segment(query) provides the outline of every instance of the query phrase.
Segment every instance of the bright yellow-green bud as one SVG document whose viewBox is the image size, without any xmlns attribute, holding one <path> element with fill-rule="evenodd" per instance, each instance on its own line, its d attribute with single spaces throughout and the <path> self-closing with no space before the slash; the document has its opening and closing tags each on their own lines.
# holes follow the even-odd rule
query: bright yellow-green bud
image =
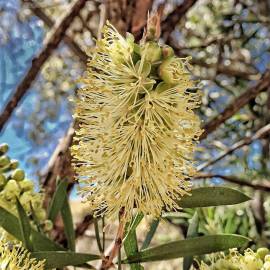
<svg viewBox="0 0 270 270">
<path fill-rule="evenodd" d="M 270 255 L 266 255 L 264 259 L 266 261 L 270 262 Z"/>
<path fill-rule="evenodd" d="M 190 75 L 188 73 L 185 66 L 184 62 L 179 58 L 173 57 L 171 57 L 163 61 L 159 67 L 159 75 L 161 79 L 165 82 L 169 84 L 179 84 L 189 80 Z"/>
<path fill-rule="evenodd" d="M 44 230 L 47 232 L 52 230 L 53 228 L 53 224 L 51 220 L 45 220 L 44 225 Z"/>
<path fill-rule="evenodd" d="M 169 58 L 173 56 L 174 56 L 174 52 L 173 48 L 169 47 L 171 46 L 165 45 L 166 46 L 162 47 L 162 54 L 164 59 Z"/>
<path fill-rule="evenodd" d="M 245 255 L 244 257 L 244 261 L 246 266 L 246 270 L 260 270 L 263 265 L 263 262 L 259 259 L 255 257 L 257 256 L 251 255 Z"/>
<path fill-rule="evenodd" d="M 146 77 L 150 74 L 151 68 L 151 64 L 149 62 L 145 61 L 142 64 L 142 61 L 140 60 L 136 63 L 135 68 L 140 75 Z"/>
<path fill-rule="evenodd" d="M 4 167 L 8 165 L 9 165 L 10 161 L 9 157 L 5 156 L 1 156 L 0 159 L 0 167 Z"/>
<path fill-rule="evenodd" d="M 264 260 L 265 256 L 269 254 L 269 249 L 264 247 L 263 248 L 259 248 L 257 251 L 257 253 L 260 259 Z"/>
<path fill-rule="evenodd" d="M 10 161 L 10 169 L 13 169 L 11 170 L 16 169 L 17 169 L 19 165 L 19 162 L 17 160 L 13 159 Z"/>
<path fill-rule="evenodd" d="M 25 179 L 19 183 L 20 186 L 23 191 L 30 191 L 34 189 L 34 184 L 31 180 Z"/>
<path fill-rule="evenodd" d="M 24 171 L 21 169 L 16 169 L 12 174 L 12 178 L 17 181 L 22 181 L 24 179 L 25 175 Z"/>
<path fill-rule="evenodd" d="M 8 199 L 13 199 L 18 196 L 19 196 L 20 192 L 20 188 L 17 183 L 16 180 L 12 179 L 10 179 L 5 186 L 3 192 L 4 192 L 4 196 Z"/>
<path fill-rule="evenodd" d="M 39 220 L 43 220 L 47 218 L 46 217 L 47 215 L 45 210 L 43 209 L 37 209 L 39 210 L 35 211 L 35 213 L 37 217 Z"/>
<path fill-rule="evenodd" d="M 162 50 L 158 43 L 150 41 L 151 42 L 148 42 L 142 46 L 140 51 L 142 56 L 144 52 L 145 52 L 145 60 L 151 63 L 157 62 L 157 61 L 161 60 L 162 56 Z M 146 53 L 145 51 L 146 50 Z"/>
<path fill-rule="evenodd" d="M 0 155 L 1 155 L 5 154 L 8 150 L 9 148 L 8 144 L 2 143 L 4 144 L 0 144 Z"/>
<path fill-rule="evenodd" d="M 4 174 L 0 174 L 0 187 L 4 186 L 7 180 Z"/>
</svg>

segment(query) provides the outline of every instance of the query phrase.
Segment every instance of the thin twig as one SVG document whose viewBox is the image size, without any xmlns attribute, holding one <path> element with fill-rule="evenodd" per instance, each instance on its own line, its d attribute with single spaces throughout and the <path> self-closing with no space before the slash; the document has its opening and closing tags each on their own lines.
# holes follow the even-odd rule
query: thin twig
<svg viewBox="0 0 270 270">
<path fill-rule="evenodd" d="M 227 156 L 231 154 L 238 149 L 243 147 L 244 146 L 249 145 L 256 140 L 259 139 L 263 138 L 265 136 L 270 133 L 270 124 L 268 124 L 260 129 L 252 136 L 250 136 L 246 137 L 232 145 L 232 146 L 222 153 L 215 158 L 199 166 L 198 165 L 197 171 L 201 171 L 210 166 L 214 164 L 222 159 Z"/>
<path fill-rule="evenodd" d="M 21 0 L 25 3 L 28 4 L 29 9 L 33 12 L 33 14 L 39 18 L 41 20 L 49 27 L 53 27 L 55 23 L 42 9 L 36 2 L 33 2 L 33 0 Z M 73 39 L 73 38 L 65 34 L 64 38 L 63 39 L 66 44 L 75 55 L 78 56 L 78 57 L 84 65 L 86 65 L 88 57 L 87 55 Z"/>
<path fill-rule="evenodd" d="M 111 250 L 108 256 L 104 257 L 100 270 L 106 270 L 113 266 L 113 260 L 119 253 L 122 245 L 122 241 L 124 236 L 125 226 L 125 222 L 124 224 L 123 219 L 125 212 L 124 208 L 122 208 L 119 213 L 119 224 L 115 241 L 114 240 L 114 245 L 113 245 Z"/>
<path fill-rule="evenodd" d="M 218 174 L 204 173 L 203 173 L 195 176 L 193 179 L 196 180 L 211 178 L 219 178 L 231 183 L 233 183 L 242 186 L 250 187 L 256 190 L 261 190 L 266 192 L 270 192 L 270 185 L 268 184 L 255 184 L 247 180 L 245 180 L 241 179 L 236 176 L 230 176 Z"/>
<path fill-rule="evenodd" d="M 4 127 L 4 126 L 11 116 L 15 109 L 26 93 L 36 78 L 39 72 L 46 61 L 52 53 L 58 46 L 63 38 L 68 28 L 82 8 L 86 5 L 87 0 L 77 0 L 68 10 L 60 20 L 56 22 L 55 27 L 51 30 L 46 39 L 44 43 L 45 44 L 43 48 L 39 54 L 32 60 L 32 64 L 30 68 L 26 74 L 23 79 L 19 84 L 14 94 L 7 104 L 0 116 L 0 132 Z"/>
<path fill-rule="evenodd" d="M 263 75 L 261 79 L 255 84 L 257 85 L 252 86 L 242 94 L 238 97 L 224 109 L 222 113 L 219 114 L 214 118 L 204 125 L 204 131 L 200 138 L 201 139 L 205 139 L 208 135 L 214 131 L 222 124 L 231 117 L 238 111 L 247 104 L 259 94 L 267 89 L 270 85 L 270 70 L 267 70 Z"/>
</svg>

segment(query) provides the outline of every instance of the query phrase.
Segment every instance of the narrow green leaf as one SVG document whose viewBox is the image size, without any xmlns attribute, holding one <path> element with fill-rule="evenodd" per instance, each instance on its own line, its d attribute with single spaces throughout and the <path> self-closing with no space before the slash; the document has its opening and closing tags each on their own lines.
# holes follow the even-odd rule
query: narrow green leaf
<svg viewBox="0 0 270 270">
<path fill-rule="evenodd" d="M 190 222 L 187 233 L 187 238 L 189 238 L 193 237 L 198 236 L 199 218 L 197 211 L 196 210 Z M 192 264 L 193 260 L 193 256 L 186 256 L 185 258 L 184 256 L 183 266 L 183 270 L 189 270 Z"/>
<path fill-rule="evenodd" d="M 19 223 L 19 219 L 17 217 L 10 213 L 6 210 L 4 208 L 0 207 L 0 225 L 1 227 L 20 241 L 23 241 L 23 239 Z M 34 247 L 34 250 L 65 250 L 61 246 L 51 240 L 41 233 L 31 228 L 31 234 Z"/>
<path fill-rule="evenodd" d="M 224 205 L 230 205 L 237 204 L 250 200 L 251 198 L 239 191 L 231 188 L 225 187 L 202 187 L 194 189 L 191 192 L 192 196 L 185 196 L 179 201 L 179 205 L 183 208 L 187 208 L 206 207 Z"/>
<path fill-rule="evenodd" d="M 124 263 L 133 263 L 153 261 L 165 260 L 188 256 L 206 254 L 226 250 L 230 248 L 241 247 L 247 244 L 250 240 L 245 237 L 237 235 L 227 235 L 211 235 L 199 237 L 176 241 L 165 244 L 151 248 L 146 249 L 135 254 L 131 256 L 124 260 Z"/>
<path fill-rule="evenodd" d="M 55 192 L 50 204 L 48 216 L 48 220 L 49 219 L 53 222 L 54 222 L 58 214 L 62 208 L 64 202 L 67 186 L 67 182 L 65 181 L 60 181 Z"/>
<path fill-rule="evenodd" d="M 26 249 L 27 249 L 30 251 L 32 251 L 33 250 L 33 246 L 30 238 L 31 236 L 31 227 L 29 219 L 24 209 L 18 199 L 16 197 L 16 205 L 19 218 L 19 224 L 22 238 L 22 242 Z"/>
<path fill-rule="evenodd" d="M 43 251 L 63 251 L 66 249 L 57 243 L 53 241 L 43 234 L 42 233 L 32 229 L 31 233 L 32 237 L 33 244 L 34 246 L 34 250 Z"/>
<path fill-rule="evenodd" d="M 123 241 L 124 242 L 124 246 L 125 252 L 128 257 L 138 252 L 138 245 L 136 233 L 136 229 L 139 224 L 143 218 L 143 214 L 138 212 L 129 228 L 128 226 L 128 231 L 126 232 L 126 236 Z M 141 265 L 136 263 L 137 264 L 131 264 L 130 266 L 131 270 L 142 270 L 144 269 Z"/>
<path fill-rule="evenodd" d="M 0 207 L 0 226 L 5 230 L 12 235 L 17 239 L 21 241 L 22 241 L 21 229 L 20 228 L 19 221 L 16 216 L 15 216 L 6 210 L 4 208 Z"/>
<path fill-rule="evenodd" d="M 149 246 L 154 235 L 156 231 L 159 224 L 159 219 L 155 219 L 150 226 L 150 228 L 142 245 L 141 249 L 145 249 Z"/>
<path fill-rule="evenodd" d="M 82 265 L 87 262 L 95 260 L 100 259 L 100 256 L 94 254 L 78 253 L 72 252 L 66 251 L 68 252 L 62 251 L 43 251 L 41 252 L 32 252 L 31 256 L 39 260 L 46 260 L 46 269 L 59 268 L 61 268 L 67 266 L 75 266 Z"/>
<path fill-rule="evenodd" d="M 64 226 L 65 235 L 67 239 L 68 243 L 68 246 L 71 251 L 75 251 L 75 233 L 73 223 L 73 219 L 69 203 L 67 193 L 65 192 L 64 196 L 64 200 L 63 205 L 61 211 L 61 215 L 63 220 Z"/>
</svg>

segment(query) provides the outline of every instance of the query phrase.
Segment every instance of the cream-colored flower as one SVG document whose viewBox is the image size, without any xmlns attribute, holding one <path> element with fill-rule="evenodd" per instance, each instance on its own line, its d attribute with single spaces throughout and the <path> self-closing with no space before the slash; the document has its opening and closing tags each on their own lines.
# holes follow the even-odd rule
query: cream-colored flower
<svg viewBox="0 0 270 270">
<path fill-rule="evenodd" d="M 45 269 L 44 265 L 44 261 L 38 261 L 35 259 L 30 257 L 30 253 L 19 244 L 20 245 L 13 245 L 1 239 L 0 242 L 0 269 L 3 270 L 43 270 Z"/>
<path fill-rule="evenodd" d="M 75 116 L 79 124 L 74 145 L 72 149 L 75 167 L 79 179 L 82 184 L 81 194 L 88 200 L 96 215 L 106 213 L 110 216 L 117 216 L 120 209 L 125 208 L 125 219 L 131 219 L 133 207 L 147 215 L 159 217 L 163 209 L 172 210 L 180 208 L 177 202 L 183 196 L 189 193 L 191 185 L 189 179 L 195 172 L 193 164 L 193 154 L 195 150 L 196 142 L 201 134 L 200 121 L 193 111 L 200 103 L 200 95 L 190 79 L 190 75 L 187 69 L 188 60 L 177 58 L 173 56 L 168 61 L 167 54 L 168 47 L 162 57 L 162 47 L 157 44 L 154 47 L 152 42 L 147 42 L 140 45 L 135 44 L 131 36 L 125 39 L 109 24 L 104 27 L 103 38 L 97 44 L 90 57 L 87 72 L 83 81 L 85 85 L 78 93 L 78 99 L 75 104 L 76 110 Z"/>
</svg>

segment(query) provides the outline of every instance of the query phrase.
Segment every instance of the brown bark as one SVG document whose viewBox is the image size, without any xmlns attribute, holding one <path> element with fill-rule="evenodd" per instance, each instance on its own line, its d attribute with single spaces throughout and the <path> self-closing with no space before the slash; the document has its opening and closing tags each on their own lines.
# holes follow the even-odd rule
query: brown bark
<svg viewBox="0 0 270 270">
<path fill-rule="evenodd" d="M 76 16 L 85 5 L 88 0 L 77 0 L 68 10 L 66 14 L 57 22 L 55 26 L 48 35 L 44 43 L 44 46 L 40 53 L 32 60 L 32 64 L 30 68 L 16 89 L 14 94 L 7 104 L 0 116 L 0 131 L 3 129 L 5 124 L 11 116 L 13 112 L 28 90 L 37 76 L 39 72 L 43 65 L 57 47 L 63 38 L 68 28 Z"/>
<path fill-rule="evenodd" d="M 31 0 L 21 0 L 28 5 L 33 14 L 43 21 L 49 28 L 52 28 L 53 27 L 55 23 L 42 9 L 37 3 Z M 84 65 L 87 63 L 88 56 L 72 38 L 66 34 L 65 34 L 63 39 L 66 44 L 70 49 L 80 60 Z"/>
<path fill-rule="evenodd" d="M 222 113 L 218 114 L 218 115 L 203 126 L 204 130 L 204 131 L 200 138 L 205 139 L 208 135 L 214 131 L 222 124 L 231 117 L 243 107 L 247 104 L 259 94 L 267 89 L 270 85 L 270 70 L 267 70 L 263 75 L 261 79 L 255 84 L 257 85 L 252 86 L 246 91 L 238 97 L 224 109 Z"/>
<path fill-rule="evenodd" d="M 162 23 L 161 27 L 163 35 L 163 38 L 166 42 L 172 31 L 173 31 L 180 20 L 187 12 L 197 1 L 198 0 L 185 0 L 182 4 L 177 7 L 174 11 L 170 13 L 167 17 Z"/>
</svg>

